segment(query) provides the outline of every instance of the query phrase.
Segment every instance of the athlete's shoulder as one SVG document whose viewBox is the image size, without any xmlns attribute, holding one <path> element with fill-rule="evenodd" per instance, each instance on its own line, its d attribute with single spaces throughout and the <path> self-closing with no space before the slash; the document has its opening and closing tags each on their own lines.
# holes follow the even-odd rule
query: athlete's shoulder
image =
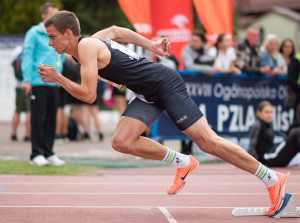
<svg viewBox="0 0 300 223">
<path fill-rule="evenodd" d="M 91 37 L 84 37 L 80 39 L 79 44 L 80 45 L 88 46 L 91 45 L 95 45 L 95 46 L 104 44 L 103 41 L 97 38 Z"/>
<path fill-rule="evenodd" d="M 88 51 L 93 50 L 91 51 L 98 50 L 103 50 L 106 46 L 101 40 L 96 38 L 90 37 L 86 37 L 81 39 L 78 44 L 78 48 L 79 50 L 82 49 L 85 51 Z"/>
<path fill-rule="evenodd" d="M 78 44 L 78 55 L 80 59 L 79 61 L 82 65 L 85 64 L 89 64 L 89 62 L 96 59 L 99 61 L 106 61 L 107 58 L 110 58 L 110 53 L 106 45 L 99 39 L 91 37 L 87 37 L 81 39 Z"/>
</svg>

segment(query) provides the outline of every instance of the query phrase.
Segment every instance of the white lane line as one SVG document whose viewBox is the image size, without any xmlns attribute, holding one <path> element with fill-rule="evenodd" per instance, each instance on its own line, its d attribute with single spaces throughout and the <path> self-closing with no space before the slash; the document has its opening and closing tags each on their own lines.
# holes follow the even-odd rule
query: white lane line
<svg viewBox="0 0 300 223">
<path fill-rule="evenodd" d="M 123 183 L 119 182 L 113 183 L 107 182 L 109 183 L 103 182 L 53 182 L 24 182 L 20 183 L 16 182 L 12 183 L 7 182 L 3 183 L 0 183 L 8 186 L 11 185 L 138 185 L 136 186 L 141 185 L 141 186 L 148 185 L 165 185 L 165 183 Z M 229 185 L 227 186 L 238 185 L 261 185 L 261 183 L 259 182 L 255 183 L 247 182 L 239 182 L 233 183 L 235 182 L 225 183 L 215 183 L 217 182 L 206 183 L 202 182 L 204 183 L 187 183 L 190 185 L 198 186 L 215 185 L 219 185 L 224 186 Z M 300 181 L 299 183 L 288 183 L 288 185 L 300 185 Z"/>
<path fill-rule="evenodd" d="M 170 213 L 165 207 L 158 207 L 158 208 L 164 216 L 165 216 L 169 223 L 178 223 L 177 221 Z"/>
<path fill-rule="evenodd" d="M 14 206 L 10 205 L 6 206 L 1 205 L 0 208 L 76 208 L 80 209 L 78 208 L 102 209 L 139 209 L 148 210 L 152 208 L 159 208 L 156 206 Z M 189 206 L 165 206 L 165 208 L 172 209 L 172 208 L 175 209 L 232 209 L 236 207 L 207 207 Z"/>
<path fill-rule="evenodd" d="M 167 195 L 166 193 L 156 192 L 151 192 L 147 193 L 143 192 L 119 192 L 121 193 L 115 192 L 104 192 L 86 193 L 78 192 L 80 193 L 72 192 L 65 192 L 67 193 L 61 192 L 0 192 L 0 196 L 3 195 Z M 211 192 L 203 193 L 186 193 L 182 192 L 176 195 L 177 196 L 187 195 L 190 196 L 197 196 L 195 195 L 203 196 L 207 195 L 214 196 L 218 196 L 222 195 L 232 196 L 236 195 L 238 196 L 259 195 L 267 195 L 267 193 L 253 193 L 249 192 L 237 193 L 224 193 L 226 192 L 218 193 L 209 193 Z M 290 192 L 294 195 L 300 195 L 300 193 L 298 192 Z"/>
</svg>

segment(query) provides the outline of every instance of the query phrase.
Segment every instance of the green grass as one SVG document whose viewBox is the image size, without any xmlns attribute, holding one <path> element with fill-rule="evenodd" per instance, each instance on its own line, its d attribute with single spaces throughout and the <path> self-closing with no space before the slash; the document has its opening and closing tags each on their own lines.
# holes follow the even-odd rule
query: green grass
<svg viewBox="0 0 300 223">
<path fill-rule="evenodd" d="M 45 175 L 66 176 L 78 176 L 87 175 L 89 174 L 84 174 L 84 172 L 95 171 L 103 169 L 104 168 L 83 165 L 79 165 L 67 164 L 63 166 L 59 167 L 53 166 L 45 166 L 39 167 L 34 165 L 30 165 L 28 161 L 0 161 L 0 174 L 4 174 L 9 175 L 13 174 L 16 175 Z M 100 175 L 102 174 L 91 174 L 94 176 Z"/>
</svg>

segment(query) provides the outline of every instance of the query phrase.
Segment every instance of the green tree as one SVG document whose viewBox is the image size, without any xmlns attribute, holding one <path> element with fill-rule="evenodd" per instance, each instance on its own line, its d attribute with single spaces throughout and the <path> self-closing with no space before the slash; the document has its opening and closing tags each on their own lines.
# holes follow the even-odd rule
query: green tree
<svg viewBox="0 0 300 223">
<path fill-rule="evenodd" d="M 53 2 L 57 4 L 60 10 L 64 9 L 75 12 L 79 19 L 81 24 L 82 33 L 87 34 L 92 34 L 101 29 L 114 25 L 122 26 L 133 29 L 133 28 L 125 16 L 116 0 L 90 0 L 86 1 L 70 0 L 0 0 L 0 34 L 23 34 L 33 25 L 37 24 L 41 21 L 40 12 L 40 6 L 46 2 Z"/>
<path fill-rule="evenodd" d="M 53 2 L 57 4 L 60 9 L 62 5 L 60 0 L 7 0 L 0 0 L 0 34 L 13 34 L 18 33 L 16 34 L 24 33 L 33 25 L 38 24 L 41 20 L 40 10 L 40 6 L 46 2 Z"/>
<path fill-rule="evenodd" d="M 126 27 L 132 29 L 133 28 L 128 20 L 125 16 L 120 7 L 117 0 L 91 0 L 87 1 L 69 0 L 61 0 L 62 3 L 65 10 L 72 11 L 76 14 L 80 21 L 81 25 L 82 33 L 87 34 L 93 34 L 101 29 L 106 28 L 112 25 L 116 25 Z"/>
</svg>

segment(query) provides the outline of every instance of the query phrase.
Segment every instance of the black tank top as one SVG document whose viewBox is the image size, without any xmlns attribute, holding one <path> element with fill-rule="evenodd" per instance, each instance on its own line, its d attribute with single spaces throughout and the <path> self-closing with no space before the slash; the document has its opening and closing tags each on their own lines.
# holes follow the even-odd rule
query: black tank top
<svg viewBox="0 0 300 223">
<path fill-rule="evenodd" d="M 166 96 L 175 89 L 172 88 L 177 88 L 182 80 L 179 74 L 175 71 L 161 64 L 156 63 L 148 60 L 144 58 L 137 59 L 117 49 L 112 48 L 111 45 L 99 39 L 101 41 L 105 43 L 111 53 L 111 59 L 108 65 L 103 68 L 98 70 L 98 75 L 106 79 L 115 83 L 125 85 L 135 93 L 143 95 L 147 101 L 156 101 L 157 99 Z M 84 37 L 80 37 L 78 41 L 79 42 Z M 77 59 L 73 57 L 77 63 Z"/>
</svg>

